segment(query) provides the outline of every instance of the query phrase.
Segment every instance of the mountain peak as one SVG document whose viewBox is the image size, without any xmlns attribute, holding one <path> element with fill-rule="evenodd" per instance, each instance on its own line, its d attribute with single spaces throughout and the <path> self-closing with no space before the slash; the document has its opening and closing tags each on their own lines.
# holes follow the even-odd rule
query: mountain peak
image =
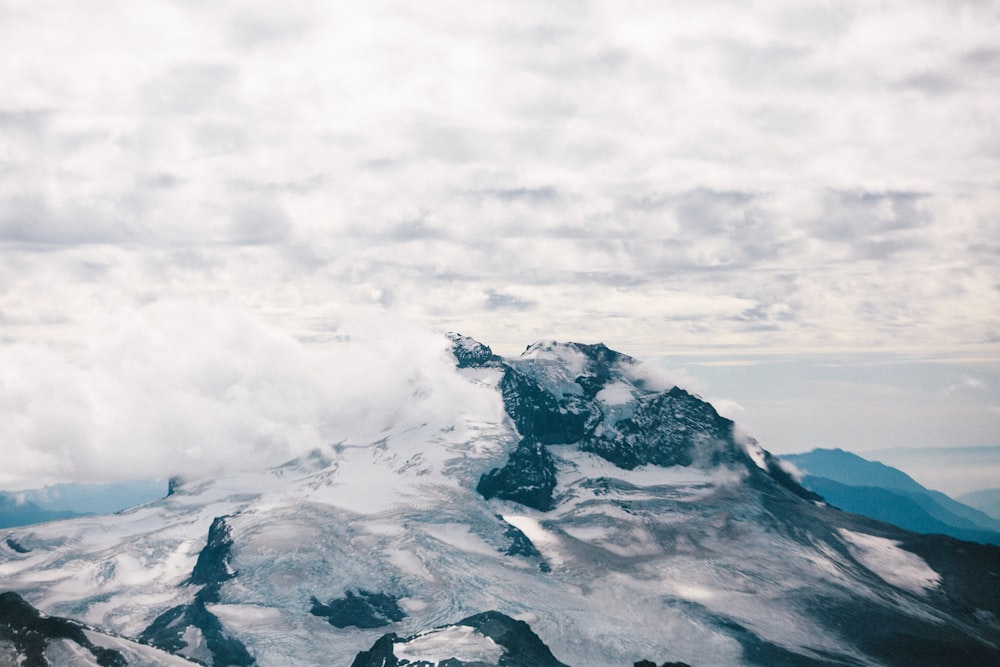
<svg viewBox="0 0 1000 667">
<path fill-rule="evenodd" d="M 499 385 L 506 412 L 521 439 L 505 464 L 482 474 L 477 488 L 485 497 L 512 500 L 540 510 L 552 509 L 557 481 L 556 461 L 547 447 L 565 445 L 597 455 L 617 467 L 629 470 L 643 466 L 693 466 L 704 468 L 732 465 L 750 474 L 768 476 L 773 482 L 799 496 L 814 498 L 777 465 L 769 454 L 753 442 L 754 458 L 747 451 L 748 445 L 737 440 L 732 421 L 721 416 L 709 403 L 677 386 L 660 392 L 649 387 L 634 358 L 618 352 L 601 343 L 591 344 L 545 340 L 530 344 L 518 357 L 505 359 L 494 354 L 488 346 L 458 334 L 450 334 L 458 368 L 491 368 L 501 371 Z"/>
<path fill-rule="evenodd" d="M 333 664 L 575 665 L 627 665 L 648 657 L 695 665 L 998 664 L 1000 596 L 997 549 L 932 535 L 921 536 L 813 501 L 763 447 L 734 433 L 733 422 L 684 388 L 644 384 L 641 365 L 604 345 L 542 341 L 512 359 L 499 356 L 482 343 L 454 334 L 454 366 L 435 349 L 435 375 L 413 375 L 406 394 L 390 394 L 409 412 L 370 438 L 331 435 L 329 443 L 282 466 L 187 481 L 168 497 L 116 514 L 0 531 L 5 586 L 51 616 L 74 616 L 108 631 L 107 635 L 86 634 L 96 647 L 118 650 L 129 664 L 164 664 L 115 638 L 136 637 L 180 660 L 216 665 Z M 53 664 L 94 664 L 56 636 L 49 644 Z M 0 663 L 8 648 L 0 637 Z"/>
</svg>

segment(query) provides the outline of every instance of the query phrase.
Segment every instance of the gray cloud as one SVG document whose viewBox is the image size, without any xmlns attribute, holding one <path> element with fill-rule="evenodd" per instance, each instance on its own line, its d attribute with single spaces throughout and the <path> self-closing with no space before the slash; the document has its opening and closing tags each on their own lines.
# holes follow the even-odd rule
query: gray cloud
<svg viewBox="0 0 1000 667">
<path fill-rule="evenodd" d="M 0 128 L 5 132 L 21 132 L 31 135 L 39 135 L 45 128 L 52 112 L 48 110 L 12 110 L 0 109 Z"/>
<path fill-rule="evenodd" d="M 912 246 L 915 242 L 912 238 L 900 237 L 904 233 L 921 229 L 932 222 L 928 212 L 920 206 L 928 196 L 918 192 L 895 192 L 833 191 L 826 194 L 822 215 L 813 222 L 814 234 L 820 238 L 857 245 L 858 247 L 881 248 L 887 251 L 897 248 Z M 876 251 L 875 256 L 888 256 Z"/>
<path fill-rule="evenodd" d="M 145 112 L 156 115 L 167 114 L 192 115 L 210 108 L 233 105 L 232 97 L 239 71 L 229 65 L 199 63 L 171 65 L 139 86 L 137 93 L 137 101 L 140 108 Z"/>
<path fill-rule="evenodd" d="M 530 300 L 525 300 L 512 295 L 501 292 L 494 289 L 489 289 L 486 294 L 486 302 L 485 306 L 487 310 L 500 310 L 521 311 L 533 309 L 537 304 Z"/>
</svg>

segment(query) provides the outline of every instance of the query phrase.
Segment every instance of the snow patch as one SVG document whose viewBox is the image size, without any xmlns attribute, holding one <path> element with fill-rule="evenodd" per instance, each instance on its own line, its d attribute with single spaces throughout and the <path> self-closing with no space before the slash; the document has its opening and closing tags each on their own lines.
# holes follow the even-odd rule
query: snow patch
<svg viewBox="0 0 1000 667">
<path fill-rule="evenodd" d="M 839 532 L 846 541 L 853 556 L 864 566 L 892 585 L 921 594 L 940 585 L 940 575 L 918 556 L 901 548 L 898 542 L 887 539 L 840 528 Z"/>
<path fill-rule="evenodd" d="M 752 439 L 747 439 L 742 443 L 746 452 L 757 466 L 764 471 L 768 470 L 765 453 L 763 447 L 756 441 Z"/>
<path fill-rule="evenodd" d="M 559 538 L 543 527 L 539 521 L 531 517 L 520 515 L 502 515 L 502 519 L 522 532 L 535 546 L 546 559 L 555 564 L 559 564 L 564 561 L 555 551 L 559 544 Z"/>
<path fill-rule="evenodd" d="M 412 662 L 428 662 L 435 666 L 450 659 L 466 662 L 476 663 L 497 664 L 504 653 L 504 649 L 487 636 L 468 626 L 454 626 L 430 631 L 417 636 L 410 641 L 395 644 L 394 653 L 400 660 Z"/>
</svg>

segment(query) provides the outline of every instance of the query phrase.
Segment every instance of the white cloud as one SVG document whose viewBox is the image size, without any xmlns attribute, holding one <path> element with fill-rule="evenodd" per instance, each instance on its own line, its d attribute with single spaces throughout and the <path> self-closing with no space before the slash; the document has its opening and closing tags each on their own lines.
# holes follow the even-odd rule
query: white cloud
<svg viewBox="0 0 1000 667">
<path fill-rule="evenodd" d="M 389 0 L 348 7 L 313 1 L 210 3 L 109 0 L 85 4 L 41 0 L 0 7 L 0 323 L 0 341 L 66 345 L 97 315 L 164 299 L 238 304 L 302 339 L 325 340 L 330 309 L 376 305 L 431 327 L 466 331 L 512 353 L 541 337 L 604 342 L 630 353 L 717 350 L 785 353 L 847 351 L 996 356 L 998 193 L 992 176 L 1000 171 L 998 18 L 992 3 L 924 1 L 806 5 L 792 0 L 752 4 L 691 2 L 413 3 Z"/>
<path fill-rule="evenodd" d="M 162 477 L 174 474 L 201 475 L 276 464 L 309 450 L 342 441 L 368 443 L 397 430 L 421 424 L 451 425 L 453 413 L 481 401 L 500 401 L 476 391 L 456 374 L 446 338 L 420 330 L 395 318 L 354 313 L 340 334 L 353 340 L 325 346 L 307 346 L 239 309 L 174 303 L 120 312 L 103 321 L 73 354 L 38 346 L 18 345 L 0 347 L 0 411 L 7 416 L 0 427 L 0 438 L 5 443 L 0 488 L 33 488 L 60 481 L 96 481 Z"/>
</svg>

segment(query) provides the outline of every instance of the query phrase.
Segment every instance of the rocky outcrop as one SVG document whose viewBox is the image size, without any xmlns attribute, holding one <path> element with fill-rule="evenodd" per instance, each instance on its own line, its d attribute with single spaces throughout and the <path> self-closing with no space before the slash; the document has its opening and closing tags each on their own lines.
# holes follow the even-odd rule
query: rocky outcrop
<svg viewBox="0 0 1000 667">
<path fill-rule="evenodd" d="M 397 598 L 387 594 L 375 593 L 360 589 L 356 591 L 348 590 L 342 598 L 331 600 L 325 604 L 312 596 L 310 613 L 327 619 L 330 624 L 338 628 L 343 628 L 351 626 L 361 628 L 376 628 L 400 621 L 407 615 L 399 606 Z"/>
<path fill-rule="evenodd" d="M 206 545 L 201 551 L 188 583 L 198 585 L 219 584 L 234 577 L 235 573 L 230 566 L 231 551 L 233 544 L 230 528 L 226 521 L 226 517 L 216 517 L 210 527 Z"/>
<path fill-rule="evenodd" d="M 463 619 L 453 624 L 438 627 L 417 635 L 401 638 L 394 634 L 383 635 L 369 650 L 360 652 L 352 663 L 352 667 L 393 667 L 403 664 L 447 665 L 451 667 L 568 667 L 555 658 L 543 641 L 533 632 L 528 624 L 496 611 L 487 611 Z"/>
<path fill-rule="evenodd" d="M 522 556 L 539 562 L 539 569 L 543 572 L 551 572 L 550 565 L 544 561 L 542 555 L 537 548 L 525 534 L 519 529 L 503 520 L 502 516 L 498 515 L 497 518 L 501 520 L 505 527 L 504 535 L 509 541 L 509 545 L 504 553 L 511 556 Z"/>
<path fill-rule="evenodd" d="M 124 656 L 117 650 L 97 646 L 84 634 L 84 625 L 68 619 L 43 615 L 16 592 L 0 593 L 0 639 L 12 644 L 16 657 L 16 664 L 22 667 L 44 667 L 50 664 L 45 655 L 46 648 L 52 641 L 65 640 L 75 643 L 92 655 L 97 665 L 104 667 L 126 667 L 128 663 Z"/>
<path fill-rule="evenodd" d="M 580 448 L 603 457 L 619 467 L 629 469 L 642 465 L 652 464 L 666 467 L 678 465 L 687 466 L 698 463 L 707 467 L 724 463 L 750 463 L 748 457 L 734 441 L 732 421 L 720 416 L 710 404 L 675 386 L 669 391 L 644 395 L 637 400 L 633 414 L 618 421 L 605 420 L 600 430 L 580 443 Z"/>
<path fill-rule="evenodd" d="M 665 391 L 652 390 L 636 371 L 636 361 L 601 344 L 541 342 L 528 347 L 521 357 L 506 361 L 472 338 L 451 334 L 458 367 L 490 367 L 503 370 L 499 385 L 505 410 L 522 438 L 503 467 L 493 469 L 481 476 L 477 489 L 484 497 L 511 500 L 542 511 L 552 509 L 556 477 L 555 464 L 547 446 L 566 443 L 606 459 L 619 468 L 630 469 L 645 465 L 713 467 L 723 465 L 746 468 L 759 484 L 783 489 L 806 500 L 820 499 L 799 485 L 766 450 L 759 450 L 764 458 L 761 469 L 749 456 L 744 446 L 734 438 L 734 422 L 718 414 L 712 405 L 677 386 Z"/>
<path fill-rule="evenodd" d="M 477 491 L 486 498 L 499 498 L 516 502 L 543 511 L 550 509 L 553 504 L 553 494 L 556 484 L 556 472 L 554 459 L 542 443 L 523 440 L 510 455 L 507 462 L 503 468 L 495 468 L 482 476 L 477 486 Z"/>
<path fill-rule="evenodd" d="M 235 577 L 236 573 L 230 563 L 233 541 L 227 517 L 216 517 L 210 527 L 205 547 L 201 551 L 191 574 L 185 585 L 202 585 L 190 603 L 175 606 L 160 614 L 140 635 L 140 640 L 167 651 L 204 661 L 200 653 L 204 650 L 210 657 L 210 664 L 242 667 L 255 664 L 255 660 L 240 641 L 227 635 L 219 619 L 205 606 L 220 602 L 220 590 L 222 583 Z"/>
</svg>

